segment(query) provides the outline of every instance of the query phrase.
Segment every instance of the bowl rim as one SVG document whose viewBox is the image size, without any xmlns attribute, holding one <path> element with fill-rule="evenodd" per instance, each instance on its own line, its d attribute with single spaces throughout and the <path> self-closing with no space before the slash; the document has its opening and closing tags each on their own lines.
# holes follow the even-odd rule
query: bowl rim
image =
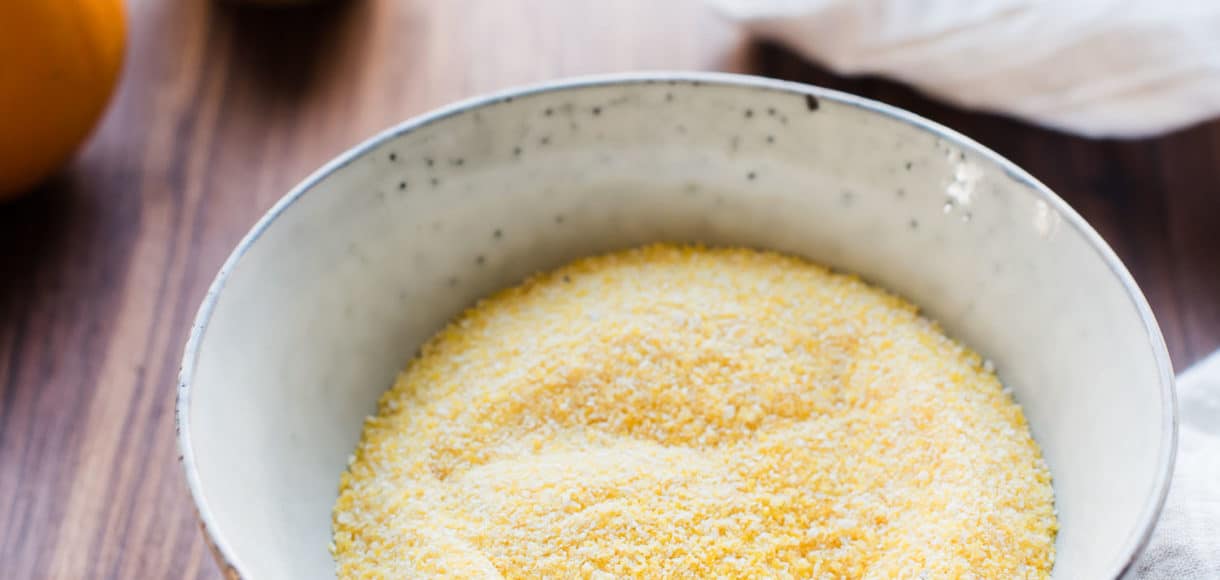
<svg viewBox="0 0 1220 580">
<path fill-rule="evenodd" d="M 240 260 L 276 219 L 320 182 L 387 141 L 452 116 L 533 95 L 604 86 L 679 83 L 693 86 L 714 85 L 764 89 L 827 100 L 883 116 L 915 127 L 980 156 L 1029 189 L 1060 214 L 1063 223 L 1077 231 L 1123 286 L 1133 307 L 1138 311 L 1157 366 L 1162 410 L 1162 427 L 1157 476 L 1153 492 L 1143 507 L 1136 530 L 1125 540 L 1127 555 L 1112 565 L 1112 578 L 1125 577 L 1146 548 L 1165 503 L 1171 481 L 1177 447 L 1178 415 L 1173 369 L 1164 339 L 1146 298 L 1125 266 L 1103 238 L 1064 200 L 1016 164 L 965 135 L 914 113 L 874 100 L 831 89 L 795 82 L 734 73 L 673 71 L 647 71 L 571 77 L 510 88 L 470 98 L 412 117 L 380 132 L 339 154 L 292 188 L 262 216 L 228 256 L 208 288 L 192 324 L 180 368 L 176 390 L 175 421 L 179 458 L 207 544 L 227 578 L 249 577 L 215 523 L 203 490 L 189 432 L 191 391 L 201 344 L 222 290 Z"/>
</svg>

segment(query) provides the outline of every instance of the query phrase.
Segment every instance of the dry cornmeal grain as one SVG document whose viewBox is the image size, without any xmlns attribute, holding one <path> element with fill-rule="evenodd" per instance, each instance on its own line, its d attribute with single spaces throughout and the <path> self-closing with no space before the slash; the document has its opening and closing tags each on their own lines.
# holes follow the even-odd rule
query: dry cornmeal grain
<svg viewBox="0 0 1220 580">
<path fill-rule="evenodd" d="M 662 245 L 582 260 L 483 301 L 433 338 L 382 399 L 343 478 L 334 514 L 334 552 L 341 577 L 562 578 L 892 578 L 1040 578 L 1049 575 L 1056 526 L 1050 477 L 1020 410 L 976 354 L 946 337 L 907 302 L 850 277 L 775 253 Z"/>
</svg>

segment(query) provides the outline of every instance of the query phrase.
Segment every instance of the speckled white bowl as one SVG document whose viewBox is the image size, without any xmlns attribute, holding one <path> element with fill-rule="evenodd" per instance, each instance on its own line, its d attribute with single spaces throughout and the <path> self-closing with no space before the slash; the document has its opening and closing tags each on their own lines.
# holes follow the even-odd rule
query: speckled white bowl
<svg viewBox="0 0 1220 580">
<path fill-rule="evenodd" d="M 1056 579 L 1113 578 L 1124 573 L 1149 536 L 1166 493 L 1176 438 L 1171 365 L 1152 314 L 1130 275 L 1097 234 L 1065 203 L 1013 164 L 951 130 L 882 104 L 819 88 L 758 78 L 713 74 L 651 74 L 565 81 L 473 99 L 406 122 L 345 153 L 296 187 L 257 224 L 222 267 L 201 308 L 184 356 L 177 412 L 182 460 L 197 508 L 222 564 L 233 574 L 258 579 L 331 578 L 330 513 L 341 471 L 377 398 L 427 337 L 474 300 L 533 273 L 581 256 L 663 239 L 774 248 L 853 272 L 911 298 L 952 333 L 992 360 L 1024 409 L 1053 473 L 1060 521 Z"/>
</svg>

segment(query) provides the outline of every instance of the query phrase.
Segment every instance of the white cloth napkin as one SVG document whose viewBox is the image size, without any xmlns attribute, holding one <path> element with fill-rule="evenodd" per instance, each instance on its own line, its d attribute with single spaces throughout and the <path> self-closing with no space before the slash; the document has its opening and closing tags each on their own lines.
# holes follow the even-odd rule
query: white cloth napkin
<svg viewBox="0 0 1220 580">
<path fill-rule="evenodd" d="M 1220 114 L 1220 0 L 709 0 L 726 14 L 742 22 L 752 33 L 779 41 L 838 72 L 846 74 L 873 73 L 900 79 L 931 95 L 967 107 L 1015 115 L 1035 123 L 1090 136 L 1142 136 L 1170 131 Z"/>
<path fill-rule="evenodd" d="M 1176 384 L 1180 414 L 1179 439 L 1175 470 L 1167 502 L 1150 544 L 1130 574 L 1132 578 L 1143 580 L 1165 579 L 1184 580 L 1220 579 L 1220 352 L 1216 352 L 1180 375 Z"/>
</svg>

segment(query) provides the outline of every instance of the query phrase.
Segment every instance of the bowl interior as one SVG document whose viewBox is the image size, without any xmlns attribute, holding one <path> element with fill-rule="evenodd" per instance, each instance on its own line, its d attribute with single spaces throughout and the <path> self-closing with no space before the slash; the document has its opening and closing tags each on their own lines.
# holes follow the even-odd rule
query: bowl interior
<svg viewBox="0 0 1220 580">
<path fill-rule="evenodd" d="M 378 397 L 426 338 L 480 297 L 538 271 L 586 255 L 662 239 L 773 248 L 855 273 L 911 299 L 955 336 L 992 360 L 1025 411 L 1053 474 L 1060 520 L 1055 578 L 1114 577 L 1141 546 L 1163 498 L 1172 446 L 1172 404 L 1168 358 L 1146 305 L 1120 264 L 1077 215 L 1010 165 L 969 141 L 904 113 L 842 95 L 779 82 L 724 76 L 680 80 L 632 79 L 589 81 L 485 99 L 408 123 L 330 164 L 277 206 L 233 255 L 206 301 L 184 365 L 180 419 L 188 480 L 219 551 L 243 576 L 262 579 L 331 577 L 330 513 L 340 474 Z"/>
</svg>

